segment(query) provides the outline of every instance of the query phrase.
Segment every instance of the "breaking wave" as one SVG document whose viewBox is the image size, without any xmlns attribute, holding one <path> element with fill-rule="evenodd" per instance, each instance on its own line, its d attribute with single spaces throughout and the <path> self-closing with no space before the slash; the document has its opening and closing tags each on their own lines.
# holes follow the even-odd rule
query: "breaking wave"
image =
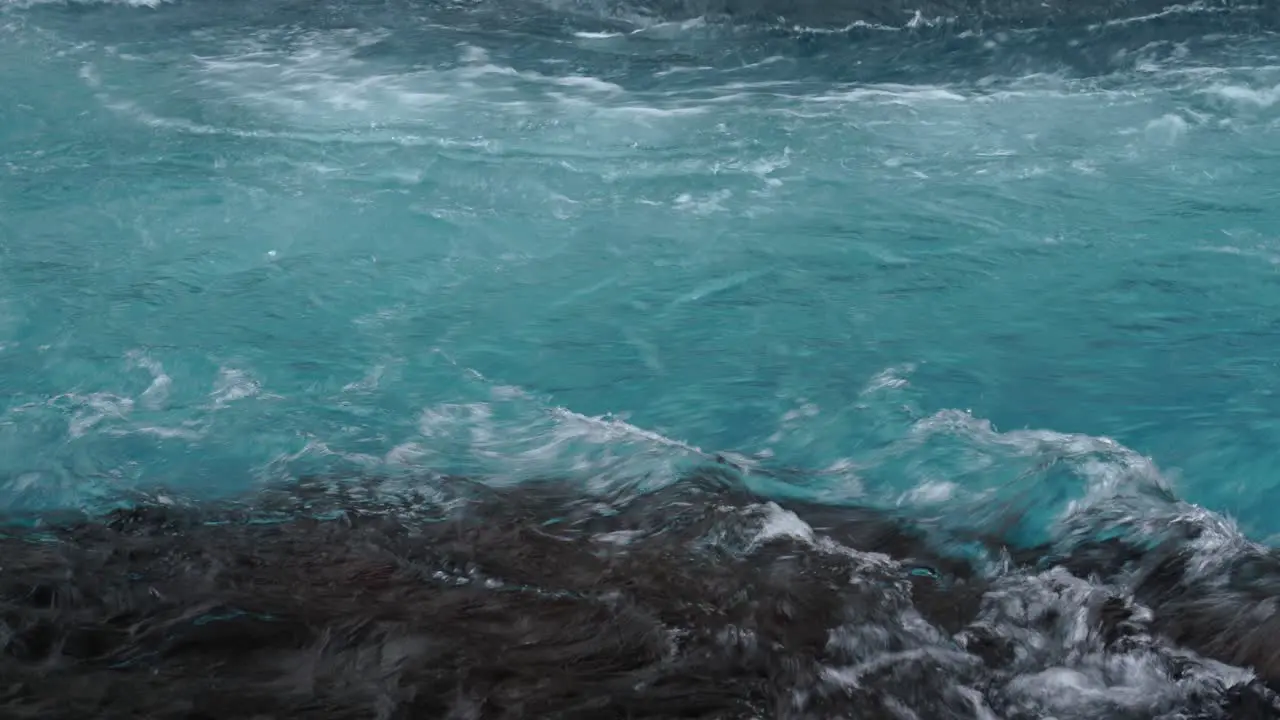
<svg viewBox="0 0 1280 720">
<path fill-rule="evenodd" d="M 0 3 L 0 542 L 0 705 L 6 717 L 625 718 L 1278 718 L 1276 460 L 1275 289 L 1280 66 L 1272 4 L 1240 2 L 775 2 L 771 0 L 386 2 L 16 1 Z"/>
</svg>

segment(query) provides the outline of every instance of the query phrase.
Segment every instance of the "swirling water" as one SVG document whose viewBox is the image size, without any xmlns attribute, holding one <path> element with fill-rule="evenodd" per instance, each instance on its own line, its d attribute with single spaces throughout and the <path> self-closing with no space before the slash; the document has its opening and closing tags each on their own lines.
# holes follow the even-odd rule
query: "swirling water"
<svg viewBox="0 0 1280 720">
<path fill-rule="evenodd" d="M 1280 212 L 1280 48 L 1271 6 L 1220 3 L 1082 10 L 1047 21 L 897 7 L 854 12 L 704 14 L 724 7 L 506 3 L 316 2 L 9 2 L 0 14 L 0 505 L 9 510 L 103 507 L 131 491 L 217 498 L 308 473 L 418 477 L 426 471 L 474 474 L 503 482 L 565 474 L 584 479 L 584 491 L 633 484 L 657 488 L 716 455 L 735 464 L 753 488 L 819 502 L 868 504 L 962 531 L 1018 519 L 1018 536 L 1036 542 L 1063 536 L 1090 510 L 1154 533 L 1172 518 L 1202 517 L 1234 544 L 1278 535 Z"/>
</svg>

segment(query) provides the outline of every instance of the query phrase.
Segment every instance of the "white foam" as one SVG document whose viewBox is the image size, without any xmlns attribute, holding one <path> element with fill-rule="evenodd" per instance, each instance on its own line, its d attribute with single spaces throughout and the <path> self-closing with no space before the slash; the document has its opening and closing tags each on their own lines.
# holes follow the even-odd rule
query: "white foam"
<svg viewBox="0 0 1280 720">
<path fill-rule="evenodd" d="M 607 533 L 603 533 L 593 536 L 594 541 L 620 546 L 624 546 L 629 544 L 637 537 L 641 535 L 640 531 L 630 531 L 620 530 Z"/>
<path fill-rule="evenodd" d="M 708 454 L 694 446 L 658 433 L 640 428 L 615 417 L 593 417 L 584 415 L 562 408 L 555 408 L 550 411 L 553 417 L 565 421 L 568 425 L 582 428 L 599 442 L 606 443 L 619 439 L 638 439 L 661 446 L 706 457 Z"/>
<path fill-rule="evenodd" d="M 772 539 L 783 537 L 788 537 L 812 544 L 814 540 L 814 532 L 812 527 L 801 519 L 793 512 L 783 509 L 775 503 L 770 502 L 764 505 L 765 511 L 764 519 L 758 533 L 751 542 L 752 547 L 763 544 Z"/>
<path fill-rule="evenodd" d="M 417 462 L 416 450 L 429 446 L 437 463 L 469 462 L 468 469 L 483 474 L 495 483 L 517 482 L 522 479 L 568 473 L 590 478 L 587 490 L 606 492 L 642 479 L 644 487 L 655 489 L 675 481 L 689 464 L 706 462 L 712 457 L 695 446 L 631 424 L 616 416 L 588 416 L 560 407 L 550 406 L 520 387 L 492 382 L 476 371 L 459 368 L 470 378 L 488 388 L 488 401 L 436 404 L 423 409 L 419 417 L 417 437 L 404 439 L 394 460 L 406 466 Z"/>
<path fill-rule="evenodd" d="M 223 407 L 233 402 L 258 395 L 261 391 L 260 384 L 249 375 L 246 371 L 230 367 L 220 367 L 210 396 L 214 402 L 215 407 Z"/>
<path fill-rule="evenodd" d="M 656 119 L 695 116 L 704 114 L 708 111 L 708 107 L 670 107 L 666 108 L 634 105 L 627 105 L 623 106 L 598 107 L 598 112 L 609 115 L 647 119 Z"/>
<path fill-rule="evenodd" d="M 1267 88 L 1257 89 L 1245 86 L 1231 85 L 1215 85 L 1209 91 L 1225 99 L 1240 105 L 1247 105 L 1260 108 L 1269 108 L 1280 101 L 1280 84 Z"/>
<path fill-rule="evenodd" d="M 823 674 L 827 681 L 853 689 L 861 687 L 861 678 L 866 675 L 900 663 L 924 660 L 936 661 L 941 665 L 973 665 L 976 659 L 969 654 L 944 648 L 924 647 L 895 652 L 877 653 L 870 659 L 856 665 L 840 668 L 825 668 Z"/>
<path fill-rule="evenodd" d="M 623 92 L 623 88 L 616 84 L 588 76 L 579 76 L 571 75 L 569 76 L 561 76 L 552 78 L 551 81 L 561 86 L 581 88 L 598 92 L 615 93 Z"/>
<path fill-rule="evenodd" d="M 909 385 L 908 377 L 915 369 L 915 364 L 906 364 L 888 368 L 875 375 L 861 391 L 863 395 L 874 393 L 880 390 L 891 389 L 900 389 Z"/>
<path fill-rule="evenodd" d="M 199 440 L 206 434 L 201 431 L 187 427 L 170 427 L 143 425 L 129 431 L 111 431 L 112 433 L 121 435 L 134 433 L 153 436 L 164 439 Z"/>
<path fill-rule="evenodd" d="M 715 70 L 713 66 L 674 66 L 654 73 L 654 77 L 659 78 L 677 74 L 704 72 Z"/>
<path fill-rule="evenodd" d="M 169 395 L 172 385 L 172 378 L 166 374 L 162 364 L 139 351 L 133 351 L 126 356 L 132 365 L 144 369 L 152 375 L 152 382 L 139 398 L 143 405 L 152 409 L 157 409 L 163 406 Z"/>
<path fill-rule="evenodd" d="M 79 406 L 73 414 L 69 422 L 68 432 L 71 438 L 80 438 L 104 420 L 114 419 L 123 420 L 130 414 L 134 406 L 134 399 L 106 392 L 98 392 L 83 396 L 72 393 L 54 398 L 54 402 L 64 398 L 74 402 Z"/>
<path fill-rule="evenodd" d="M 727 212 L 729 210 L 722 204 L 732 196 L 732 191 L 726 189 L 712 192 L 700 197 L 690 193 L 682 193 L 673 200 L 673 206 L 677 209 L 697 215 L 709 215 L 715 213 Z"/>
<path fill-rule="evenodd" d="M 1191 14 L 1208 14 L 1257 10 L 1259 6 L 1241 5 L 1218 7 L 1210 6 L 1200 2 L 1170 5 L 1158 12 L 1125 18 L 1114 19 L 1089 26 L 1093 31 L 1102 27 L 1111 27 L 1142 23 L 1178 15 Z"/>
<path fill-rule="evenodd" d="M 542 101 L 538 93 L 556 92 L 595 107 L 598 99 L 623 96 L 626 90 L 615 83 L 591 75 L 547 73 L 517 68 L 491 58 L 487 50 L 468 44 L 460 45 L 460 64 L 453 67 L 406 67 L 396 70 L 378 66 L 376 71 L 355 54 L 361 46 L 380 39 L 377 33 L 316 32 L 305 35 L 298 41 L 282 44 L 270 36 L 249 39 L 236 52 L 198 58 L 202 84 L 228 96 L 235 103 L 272 115 L 284 115 L 297 133 L 310 129 L 359 129 L 362 137 L 382 125 L 420 127 L 436 136 L 451 131 L 461 137 L 474 138 L 487 122 L 498 123 L 513 113 L 534 114 Z M 645 112 L 623 106 L 616 113 L 633 114 Z M 599 105 L 600 112 L 610 112 L 612 104 Z M 430 137 L 418 141 L 430 144 Z"/>
<path fill-rule="evenodd" d="M 460 58 L 462 62 L 478 64 L 488 62 L 489 56 L 488 52 L 482 48 L 464 43 Z"/>
<path fill-rule="evenodd" d="M 959 487 L 956 483 L 944 480 L 933 480 L 924 482 L 902 496 L 898 504 L 914 506 L 949 502 L 959 492 Z"/>
<path fill-rule="evenodd" d="M 812 96 L 804 99 L 810 102 L 821 103 L 838 103 L 861 102 L 871 100 L 887 100 L 891 102 L 908 104 L 916 102 L 945 102 L 950 103 L 967 101 L 969 98 L 951 89 L 934 86 L 911 86 L 891 84 L 884 84 L 854 88 L 846 91 Z"/>
<path fill-rule="evenodd" d="M 433 454 L 422 445 L 415 442 L 406 442 L 395 446 L 387 453 L 383 460 L 387 465 L 409 467 L 420 466 L 426 458 Z"/>
<path fill-rule="evenodd" d="M 884 32 L 902 32 L 906 26 L 896 26 L 885 24 L 871 23 L 862 20 L 858 20 L 838 28 L 822 28 L 796 25 L 789 28 L 794 32 L 803 34 L 820 35 L 828 35 L 847 34 L 856 30 L 868 30 Z"/>
</svg>

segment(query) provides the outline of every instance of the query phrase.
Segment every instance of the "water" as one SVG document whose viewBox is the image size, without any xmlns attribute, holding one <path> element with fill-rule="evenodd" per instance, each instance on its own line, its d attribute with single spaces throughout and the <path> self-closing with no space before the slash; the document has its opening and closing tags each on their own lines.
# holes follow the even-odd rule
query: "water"
<svg viewBox="0 0 1280 720">
<path fill-rule="evenodd" d="M 126 496 L 224 498 L 309 474 L 392 477 L 420 485 L 428 472 L 470 474 L 500 485 L 551 475 L 580 478 L 583 492 L 660 488 L 717 456 L 736 467 L 749 488 L 777 496 L 890 509 L 943 532 L 1000 531 L 1023 542 L 1051 542 L 1116 527 L 1154 539 L 1176 518 L 1204 523 L 1228 547 L 1279 535 L 1277 306 L 1280 302 L 1280 54 L 1273 6 L 1232 3 L 1091 5 L 1068 11 L 1037 3 L 987 13 L 930 7 L 837 8 L 557 3 L 183 2 L 8 2 L 0 12 L 0 501 L 5 511 L 106 508 Z"/>
<path fill-rule="evenodd" d="M 4 250 L 0 282 L 0 377 L 6 390 L 0 425 L 0 496 L 7 507 L 85 505 L 127 487 L 218 494 L 313 470 L 433 467 L 520 474 L 588 467 L 625 476 L 679 464 L 693 447 L 754 458 L 763 466 L 827 472 L 821 493 L 879 503 L 959 502 L 985 488 L 1051 486 L 1065 498 L 1162 477 L 1182 498 L 1234 517 L 1258 539 L 1276 532 L 1274 332 L 1280 78 L 1274 40 L 1253 11 L 1182 10 L 1060 31 L 965 30 L 940 20 L 904 30 L 789 31 L 695 20 L 668 22 L 532 7 L 185 3 L 9 5 L 3 16 Z M 1099 461 L 1059 479 L 1045 466 L 1086 450 Z M 1161 468 L 1114 480 L 1136 461 L 1126 447 Z"/>
</svg>

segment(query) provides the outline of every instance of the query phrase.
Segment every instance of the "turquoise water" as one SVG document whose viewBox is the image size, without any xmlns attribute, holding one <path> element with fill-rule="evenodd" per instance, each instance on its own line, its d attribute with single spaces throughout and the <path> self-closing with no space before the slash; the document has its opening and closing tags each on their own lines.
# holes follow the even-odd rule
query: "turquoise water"
<svg viewBox="0 0 1280 720">
<path fill-rule="evenodd" d="M 872 503 L 977 528 L 1020 506 L 1044 526 L 1083 504 L 1140 494 L 1153 518 L 1185 501 L 1228 516 L 1259 541 L 1280 532 L 1280 396 L 1280 45 L 1263 10 L 1193 6 L 1040 30 L 903 13 L 901 28 L 865 23 L 838 29 L 647 15 L 632 7 L 186 1 L 170 3 L 7 4 L 0 13 L 0 499 L 5 508 L 93 507 L 132 490 L 220 496 L 308 473 L 478 472 L 503 481 L 568 471 L 596 486 L 664 483 L 685 467 L 722 453 L 761 485 L 827 500 Z"/>
</svg>

